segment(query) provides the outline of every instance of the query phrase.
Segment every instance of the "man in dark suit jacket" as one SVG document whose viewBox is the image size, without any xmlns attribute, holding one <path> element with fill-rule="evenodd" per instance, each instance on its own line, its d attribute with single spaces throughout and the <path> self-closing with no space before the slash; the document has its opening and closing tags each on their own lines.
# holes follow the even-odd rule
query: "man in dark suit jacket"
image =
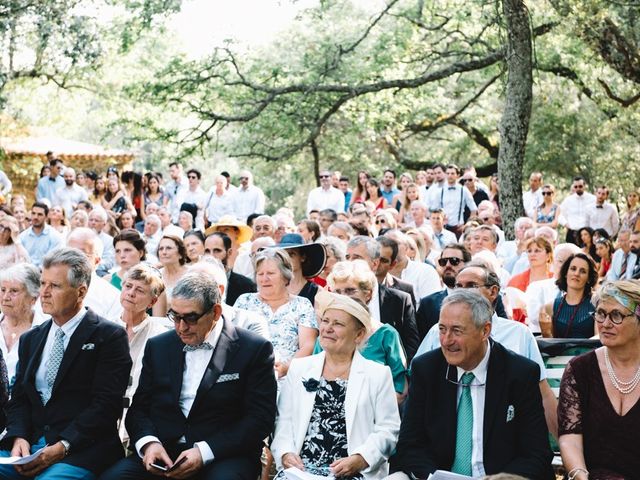
<svg viewBox="0 0 640 480">
<path fill-rule="evenodd" d="M 205 254 L 210 255 L 220 260 L 227 271 L 229 271 L 227 261 L 231 252 L 232 244 L 230 237 L 222 232 L 215 232 L 208 235 L 205 240 Z M 238 297 L 245 293 L 255 293 L 257 289 L 255 282 L 246 276 L 230 271 L 228 274 L 228 280 L 225 301 L 227 305 L 233 306 Z"/>
<path fill-rule="evenodd" d="M 235 327 L 221 316 L 221 296 L 216 282 L 207 273 L 193 272 L 184 276 L 173 288 L 171 306 L 167 316 L 175 322 L 175 330 L 149 339 L 145 350 L 140 381 L 125 423 L 136 453 L 113 466 L 100 478 L 113 480 L 154 478 L 163 471 L 153 465 L 169 468 L 176 466 L 170 475 L 178 478 L 223 479 L 228 478 L 254 480 L 259 475 L 262 441 L 272 432 L 276 411 L 276 389 L 273 348 L 268 341 L 246 330 Z"/>
<path fill-rule="evenodd" d="M 504 472 L 538 480 L 555 478 L 550 464 L 552 457 L 539 387 L 539 368 L 537 364 L 508 350 L 498 343 L 489 340 L 493 310 L 488 301 L 475 290 L 455 290 L 444 300 L 439 321 L 442 348 L 417 357 L 412 364 L 412 379 L 395 456 L 392 460 L 392 471 L 400 473 L 391 478 L 404 478 L 408 475 L 426 478 L 437 469 L 450 471 L 476 477 Z M 463 399 L 466 403 L 466 413 L 473 412 L 469 424 L 469 417 L 461 414 Z"/>
<path fill-rule="evenodd" d="M 117 430 L 117 420 L 122 413 L 123 398 L 132 365 L 126 332 L 120 327 L 100 317 L 82 305 L 91 279 L 92 269 L 83 253 L 73 248 L 60 248 L 44 257 L 40 296 L 44 313 L 51 315 L 52 319 L 24 334 L 20 339 L 18 369 L 7 414 L 8 422 L 3 448 L 11 448 L 11 455 L 23 457 L 45 446 L 41 455 L 23 466 L 0 465 L 0 478 L 23 478 L 37 475 L 41 479 L 74 478 L 92 478 L 124 455 Z M 0 456 L 9 456 L 9 452 L 3 451 Z"/>
</svg>

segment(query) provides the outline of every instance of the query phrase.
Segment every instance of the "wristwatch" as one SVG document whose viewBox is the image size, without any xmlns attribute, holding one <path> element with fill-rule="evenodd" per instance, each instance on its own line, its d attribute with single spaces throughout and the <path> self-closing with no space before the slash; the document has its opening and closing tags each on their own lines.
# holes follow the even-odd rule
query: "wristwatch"
<svg viewBox="0 0 640 480">
<path fill-rule="evenodd" d="M 69 455 L 71 447 L 71 443 L 64 439 L 61 439 L 60 442 L 63 446 L 64 447 L 64 451 L 65 457 Z"/>
</svg>

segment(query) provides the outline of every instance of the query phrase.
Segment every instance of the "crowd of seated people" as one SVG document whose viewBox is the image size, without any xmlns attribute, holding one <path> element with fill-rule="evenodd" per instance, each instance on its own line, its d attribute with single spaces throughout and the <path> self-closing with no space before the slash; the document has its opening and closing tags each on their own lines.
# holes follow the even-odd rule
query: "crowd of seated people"
<svg viewBox="0 0 640 480">
<path fill-rule="evenodd" d="M 226 172 L 212 178 L 172 162 L 166 182 L 161 172 L 78 172 L 54 158 L 43 172 L 29 210 L 24 196 L 14 193 L 0 210 L 0 426 L 6 430 L 0 441 L 0 457 L 38 456 L 19 464 L 0 464 L 0 478 L 78 479 L 177 478 L 228 479 L 284 478 L 293 470 L 345 479 L 426 478 L 438 469 L 476 478 L 501 474 L 534 479 L 553 479 L 551 436 L 558 442 L 566 475 L 570 480 L 634 478 L 638 462 L 633 450 L 640 377 L 640 221 L 637 191 L 629 193 L 623 215 L 608 199 L 608 188 L 599 185 L 591 195 L 583 177 L 575 177 L 563 201 L 555 201 L 556 189 L 534 171 L 522 199 L 526 216 L 519 218 L 512 233 L 503 231 L 497 178 L 486 187 L 473 170 L 439 164 L 415 174 L 385 169 L 378 178 L 362 170 L 352 192 L 347 175 L 320 170 L 318 187 L 309 192 L 304 217 L 298 219 L 288 207 L 274 212 L 249 170 L 241 171 L 235 186 Z M 569 361 L 557 397 L 551 387 L 536 337 L 563 342 L 593 338 L 601 345 Z M 200 184 L 214 183 L 208 192 Z"/>
</svg>

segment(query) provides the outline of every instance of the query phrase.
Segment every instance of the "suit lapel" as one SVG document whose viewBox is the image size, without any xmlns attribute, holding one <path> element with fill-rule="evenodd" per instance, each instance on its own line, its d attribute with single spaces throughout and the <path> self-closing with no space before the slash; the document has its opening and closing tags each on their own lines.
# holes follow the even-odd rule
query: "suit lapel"
<svg viewBox="0 0 640 480">
<path fill-rule="evenodd" d="M 185 355 L 184 350 L 183 352 L 184 345 L 180 340 L 174 330 L 172 339 L 175 344 L 167 354 L 173 357 L 167 364 L 171 381 L 172 396 L 175 404 L 180 404 L 180 394 L 182 389 Z"/>
<path fill-rule="evenodd" d="M 495 423 L 496 414 L 502 415 L 506 415 L 506 411 L 498 411 L 501 404 L 500 399 L 503 394 L 505 381 L 504 368 L 504 353 L 501 346 L 490 339 L 491 351 L 487 368 L 483 432 L 483 443 L 486 451 L 486 446 Z"/>
<path fill-rule="evenodd" d="M 66 349 L 56 377 L 52 391 L 52 397 L 58 386 L 66 374 L 73 362 L 75 358 L 81 350 L 83 346 L 93 333 L 98 323 L 93 312 L 88 311 L 80 322 L 72 336 Z"/>
<path fill-rule="evenodd" d="M 221 318 L 223 322 L 223 328 L 212 356 L 197 391 L 195 400 L 189 414 L 196 410 L 204 395 L 216 382 L 224 368 L 228 360 L 231 358 L 238 347 L 238 338 L 237 333 L 231 322 L 225 320 Z"/>
<path fill-rule="evenodd" d="M 447 369 L 448 365 L 442 354 L 443 363 L 443 367 L 441 371 L 441 375 L 445 382 L 441 397 L 438 403 L 443 409 L 442 415 L 445 423 L 445 427 L 442 432 L 443 437 L 442 439 L 445 446 L 442 451 L 450 453 L 450 464 L 452 464 L 454 458 L 456 438 L 457 420 L 457 384 L 447 381 L 447 378 L 454 382 L 457 381 L 457 371 L 455 367 L 451 367 Z"/>
<path fill-rule="evenodd" d="M 355 417 L 358 400 L 360 394 L 366 377 L 363 362 L 363 358 L 360 353 L 356 351 L 354 354 L 348 381 L 348 385 L 346 393 L 345 404 L 346 430 L 348 441 Z"/>
</svg>

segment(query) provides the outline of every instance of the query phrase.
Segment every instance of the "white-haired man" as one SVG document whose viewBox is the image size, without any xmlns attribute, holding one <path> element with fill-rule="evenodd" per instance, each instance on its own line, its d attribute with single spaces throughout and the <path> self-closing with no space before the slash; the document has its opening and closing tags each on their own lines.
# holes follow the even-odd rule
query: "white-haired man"
<svg viewBox="0 0 640 480">
<path fill-rule="evenodd" d="M 103 251 L 101 261 L 96 270 L 99 276 L 105 276 L 115 265 L 115 251 L 112 236 L 104 232 L 104 229 L 107 223 L 108 215 L 106 211 L 101 207 L 95 207 L 89 214 L 89 220 L 88 227 L 95 231 L 98 237 L 102 241 Z"/>
</svg>

